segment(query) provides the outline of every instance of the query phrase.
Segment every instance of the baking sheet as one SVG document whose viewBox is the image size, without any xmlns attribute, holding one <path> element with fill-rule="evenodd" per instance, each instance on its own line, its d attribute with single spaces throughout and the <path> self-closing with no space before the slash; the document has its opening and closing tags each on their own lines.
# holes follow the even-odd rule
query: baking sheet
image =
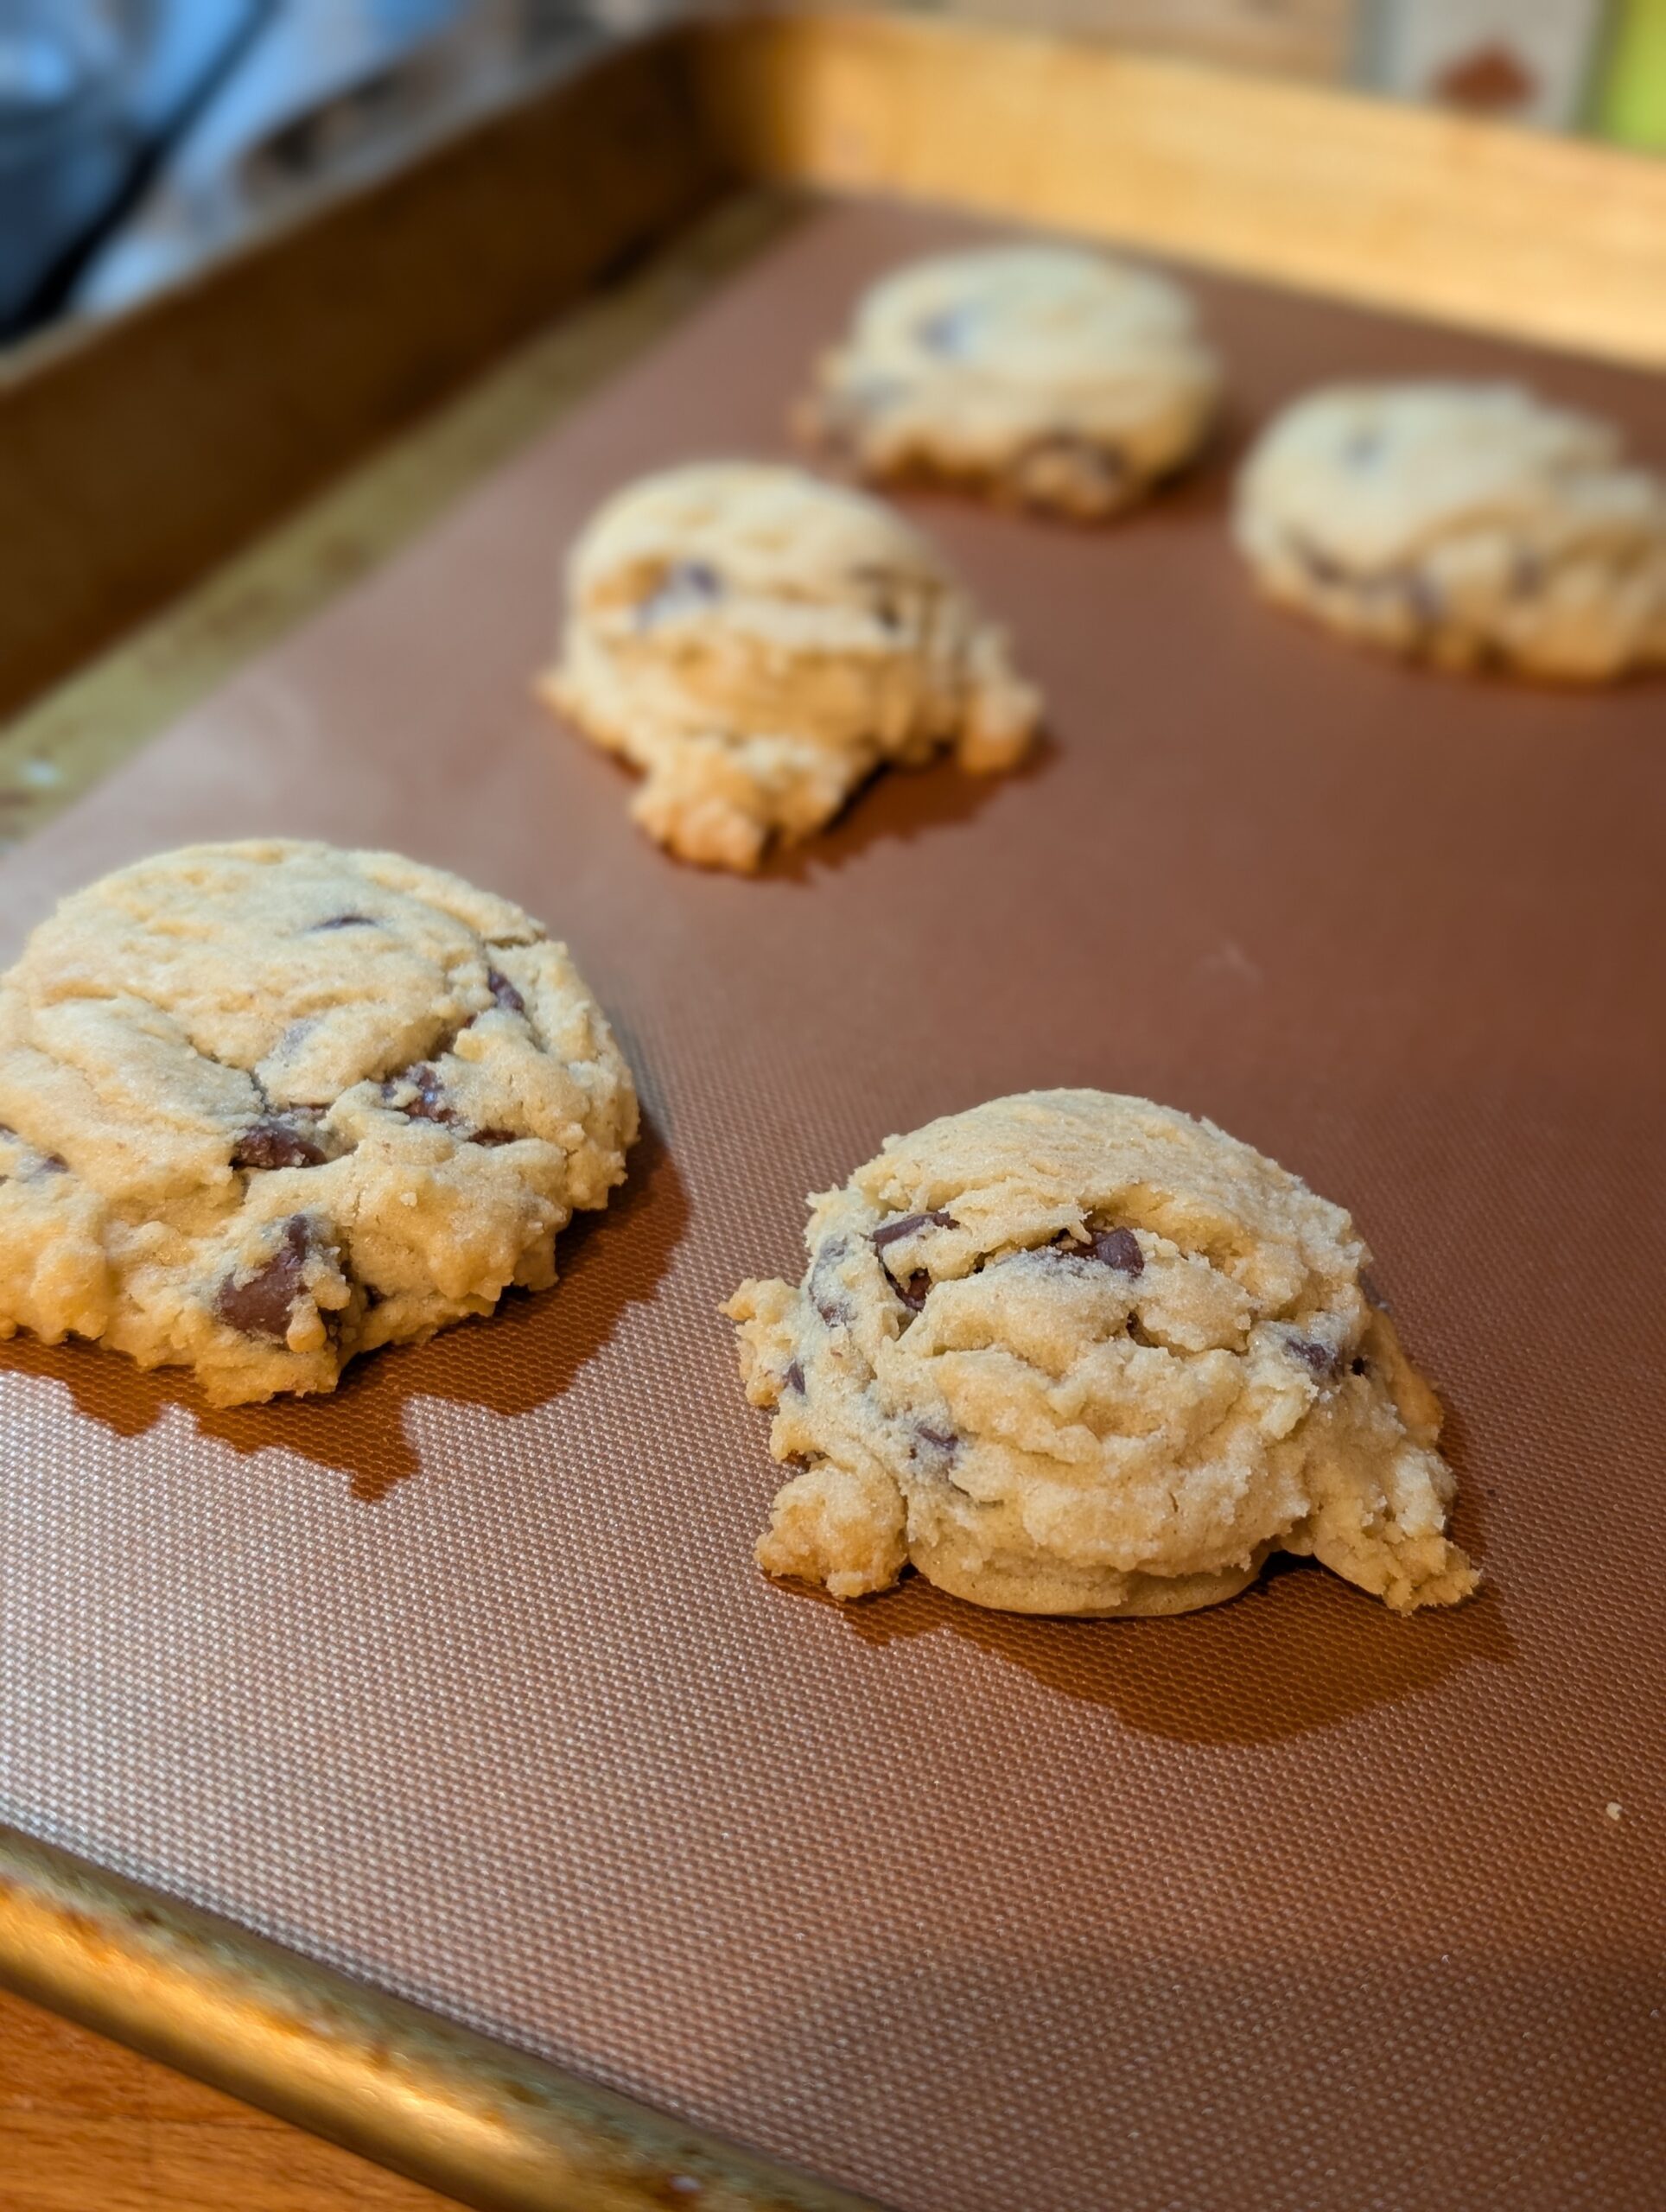
<svg viewBox="0 0 1666 2212">
<path fill-rule="evenodd" d="M 595 501 L 630 473 L 690 456 L 784 451 L 783 404 L 868 275 L 967 226 L 859 204 L 820 211 L 406 553 L 270 652 L 0 868 L 4 954 L 60 892 L 119 861 L 192 837 L 278 830 L 403 848 L 520 899 L 564 935 L 615 1019 L 644 1090 L 649 1126 L 624 1194 L 563 1242 L 557 1291 L 358 1370 L 334 1400 L 228 1413 L 86 1347 L 0 1351 L 0 1816 L 463 2020 L 915 2212 L 1168 2206 L 1626 2208 L 1652 2203 L 1663 2152 L 1659 1528 L 1663 1391 L 1657 983 L 1666 686 L 1592 696 L 1438 678 L 1357 654 L 1254 601 L 1224 537 L 1223 459 L 1123 529 L 1091 534 L 913 498 L 1048 692 L 1052 736 L 1027 773 L 974 783 L 944 767 L 876 785 L 830 836 L 750 883 L 681 869 L 630 828 L 624 772 L 551 726 L 526 689 L 553 636 L 559 554 Z M 1354 1209 L 1410 1347 L 1446 1394 L 1464 1489 L 1456 1533 L 1488 1568 L 1485 1597 L 1456 1614 L 1400 1621 L 1313 1567 L 1290 1565 L 1233 1605 L 1180 1620 L 1073 1624 L 984 1616 L 916 1584 L 852 1611 L 765 1584 L 749 1556 L 774 1480 L 715 1306 L 744 1273 L 798 1270 L 804 1202 L 901 1128 L 1009 1089 L 1078 1082 L 1142 1092 L 1217 1119 Z M 1658 382 L 1212 279 L 1198 284 L 1233 372 L 1234 435 L 1319 376 L 1498 369 L 1613 414 L 1666 461 L 1666 392 Z"/>
</svg>

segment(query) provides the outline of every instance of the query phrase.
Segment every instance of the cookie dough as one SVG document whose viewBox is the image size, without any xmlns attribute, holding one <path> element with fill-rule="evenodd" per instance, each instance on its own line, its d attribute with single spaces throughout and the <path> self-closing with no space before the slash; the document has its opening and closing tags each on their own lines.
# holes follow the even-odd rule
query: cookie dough
<svg viewBox="0 0 1666 2212">
<path fill-rule="evenodd" d="M 1455 1478 L 1435 1449 L 1441 1412 L 1361 1280 L 1368 1255 L 1348 1217 L 1279 1166 L 1209 1123 L 1132 1096 L 1065 1090 L 1002 1098 L 892 1140 L 842 1188 L 812 1199 L 804 1281 L 746 1281 L 723 1310 L 739 1325 L 742 1373 L 753 1403 L 774 1408 L 772 1456 L 792 1466 L 757 1553 L 762 1567 L 850 1599 L 889 1586 L 908 1562 L 944 1589 L 983 1605 L 1025 1612 L 1090 1615 L 1179 1612 L 1232 1597 L 1275 1549 L 1312 1555 L 1396 1610 L 1459 1601 L 1476 1586 L 1476 1571 L 1444 1535 Z"/>
<path fill-rule="evenodd" d="M 1510 385 L 1433 382 L 1339 387 L 1318 391 L 1293 404 L 1265 431 L 1241 471 L 1236 507 L 1237 539 L 1262 590 L 1347 636 L 1457 670 L 1490 664 L 1538 677 L 1594 683 L 1666 661 L 1666 480 L 1625 461 L 1616 429 Z"/>
<path fill-rule="evenodd" d="M 938 256 L 893 272 L 865 295 L 847 340 L 819 363 L 815 390 L 798 412 L 803 435 L 846 453 L 863 474 L 878 480 L 914 477 L 949 480 L 1005 502 L 1095 522 L 1122 512 L 1194 454 L 1217 411 L 1221 380 L 1217 359 L 1199 335 L 1189 297 L 1171 281 L 1095 252 L 1063 247 L 1004 246 Z"/>
<path fill-rule="evenodd" d="M 920 766 L 950 745 L 961 768 L 981 774 L 1010 768 L 1024 756 L 1040 715 L 1038 694 L 1014 671 L 1002 633 L 984 623 L 925 540 L 882 505 L 786 467 L 706 463 L 645 479 L 618 495 L 591 522 L 570 556 L 568 620 L 559 664 L 539 684 L 545 701 L 595 741 L 646 772 L 630 810 L 649 834 L 683 860 L 749 872 L 773 837 L 795 842 L 826 823 L 881 765 Z"/>
<path fill-rule="evenodd" d="M 515 905 L 395 855 L 275 841 L 193 847 L 131 866 L 70 897 L 38 928 L 0 985 L 0 1334 L 92 1338 L 146 1366 L 190 1366 L 217 1406 L 333 1389 L 350 1357 L 489 1311 L 511 1283 L 539 1289 L 554 1281 L 553 1240 L 575 1208 L 603 1207 L 638 1128 L 634 1086 L 604 1016 L 563 947 Z"/>
</svg>

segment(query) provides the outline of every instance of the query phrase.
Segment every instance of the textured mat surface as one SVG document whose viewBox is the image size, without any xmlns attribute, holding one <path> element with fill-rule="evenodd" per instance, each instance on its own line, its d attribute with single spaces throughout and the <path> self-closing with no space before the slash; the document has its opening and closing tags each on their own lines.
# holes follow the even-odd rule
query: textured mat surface
<svg viewBox="0 0 1666 2212">
<path fill-rule="evenodd" d="M 1661 1039 L 1656 1013 L 1666 686 L 1587 697 L 1439 679 L 1358 655 L 1254 601 L 1224 537 L 1221 462 L 1122 530 L 1084 535 L 931 499 L 912 502 L 1013 631 L 1053 704 L 1051 744 L 1021 778 L 976 785 L 944 768 L 877 785 L 831 836 L 754 883 L 679 869 L 629 828 L 622 772 L 547 722 L 526 688 L 553 632 L 557 557 L 591 504 L 627 473 L 685 456 L 773 449 L 803 362 L 868 273 L 955 226 L 861 206 L 814 217 L 544 442 L 0 868 L 4 952 L 60 891 L 121 860 L 194 836 L 277 830 L 404 848 L 504 890 L 563 932 L 620 1027 L 652 1117 L 626 1193 L 569 1239 L 558 1290 L 357 1373 L 335 1400 L 223 1414 L 89 1348 L 0 1350 L 0 1815 L 453 2014 L 918 2212 L 1643 2208 L 1661 2172 L 1663 1800 Z M 1489 1570 L 1487 1594 L 1456 1615 L 1400 1621 L 1315 1568 L 1288 1568 L 1226 1608 L 1174 1621 L 1064 1624 L 984 1616 L 917 1585 L 853 1611 L 765 1585 L 749 1554 L 774 1479 L 715 1305 L 743 1273 L 798 1270 L 804 1203 L 897 1130 L 1003 1090 L 1064 1082 L 1135 1090 L 1217 1118 L 1355 1210 L 1409 1344 L 1450 1401 L 1462 1538 Z M 1666 462 L 1661 385 L 1213 281 L 1200 287 L 1233 369 L 1237 429 L 1319 375 L 1499 366 L 1617 413 Z"/>
</svg>

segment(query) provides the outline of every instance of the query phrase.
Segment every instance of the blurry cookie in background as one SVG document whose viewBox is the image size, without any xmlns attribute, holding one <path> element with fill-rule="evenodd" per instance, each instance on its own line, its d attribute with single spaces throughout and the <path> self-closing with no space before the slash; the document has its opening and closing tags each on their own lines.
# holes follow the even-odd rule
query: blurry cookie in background
<svg viewBox="0 0 1666 2212">
<path fill-rule="evenodd" d="M 766 1572 L 822 1585 L 841 1599 L 887 1588 L 909 1564 L 950 1592 L 997 1610 L 1083 1616 L 1183 1612 L 1235 1596 L 1275 1550 L 1310 1555 L 1397 1611 L 1458 1602 L 1475 1587 L 1476 1571 L 1445 1534 L 1456 1479 L 1436 1449 L 1441 1410 L 1364 1283 L 1367 1251 L 1346 1213 L 1214 1125 L 1135 1097 L 1074 1089 L 1002 1098 L 893 1139 L 843 1187 L 812 1199 L 803 1281 L 746 1281 L 723 1309 L 740 1325 L 741 1370 L 752 1403 L 774 1408 L 771 1455 L 791 1466 L 756 1555 Z"/>
<path fill-rule="evenodd" d="M 1199 334 L 1189 296 L 1172 281 L 1093 251 L 1059 246 L 999 246 L 931 257 L 887 276 L 861 299 L 849 337 L 819 363 L 814 391 L 796 417 L 805 438 L 843 454 L 868 478 L 939 480 L 1009 504 L 1086 521 L 1102 521 L 1134 505 L 1196 453 L 1215 416 L 1222 381 L 1217 359 Z"/>
<path fill-rule="evenodd" d="M 1548 404 L 1518 386 L 1434 381 L 1332 387 L 1301 397 L 1273 422 L 1250 452 L 1237 480 L 1236 537 L 1263 592 L 1351 639 L 1455 669 L 1497 666 L 1529 677 L 1597 683 L 1666 663 L 1666 480 L 1625 457 L 1620 432 L 1594 417 Z"/>
<path fill-rule="evenodd" d="M 600 1008 L 563 947 L 514 904 L 395 855 L 270 841 L 188 848 L 129 867 L 64 899 L 0 982 L 0 1334 L 92 1338 L 146 1366 L 188 1366 L 217 1406 L 334 1389 L 348 1360 L 380 1344 L 420 1340 L 461 1318 L 487 1313 L 511 1284 L 539 1289 L 555 1281 L 552 1245 L 575 1210 L 604 1207 L 639 1128 L 633 1082 Z"/>
<path fill-rule="evenodd" d="M 636 482 L 603 506 L 575 544 L 569 563 L 567 616 L 559 660 L 537 687 L 548 703 L 594 741 L 645 772 L 630 811 L 649 835 L 681 859 L 743 872 L 756 868 L 771 842 L 795 842 L 823 826 L 881 766 L 919 766 L 944 747 L 971 773 L 1008 770 L 1024 756 L 1041 715 L 1039 694 L 1014 671 L 1002 632 L 985 622 L 927 541 L 882 504 L 785 467 L 711 462 L 679 468 Z"/>
</svg>

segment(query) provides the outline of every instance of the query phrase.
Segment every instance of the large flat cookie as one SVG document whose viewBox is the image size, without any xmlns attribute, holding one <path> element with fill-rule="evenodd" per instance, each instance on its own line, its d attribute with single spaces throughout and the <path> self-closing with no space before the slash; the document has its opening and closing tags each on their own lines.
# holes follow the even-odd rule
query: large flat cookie
<svg viewBox="0 0 1666 2212">
<path fill-rule="evenodd" d="M 554 1281 L 553 1241 L 575 1209 L 603 1207 L 638 1128 L 634 1086 L 601 1012 L 563 947 L 516 906 L 397 855 L 277 841 L 190 848 L 127 868 L 63 901 L 0 983 L 0 1332 L 92 1338 L 147 1366 L 187 1365 L 218 1405 L 333 1388 L 350 1357 L 488 1311 L 511 1283 L 538 1289 Z"/>
</svg>

